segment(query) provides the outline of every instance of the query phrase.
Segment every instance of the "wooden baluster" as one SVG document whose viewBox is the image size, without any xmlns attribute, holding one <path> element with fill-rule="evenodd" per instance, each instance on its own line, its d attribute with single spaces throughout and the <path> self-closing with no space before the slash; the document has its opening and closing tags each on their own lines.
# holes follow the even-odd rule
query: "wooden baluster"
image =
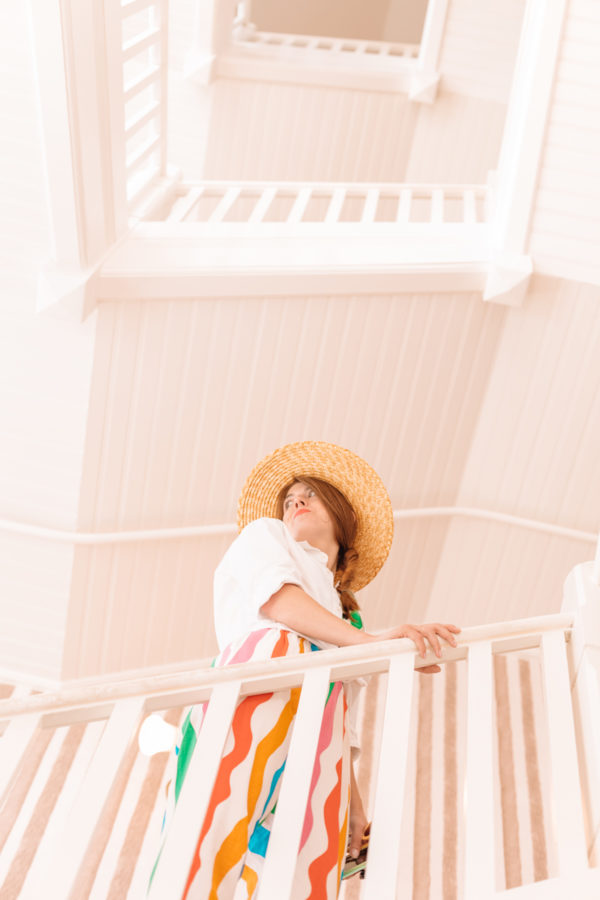
<svg viewBox="0 0 600 900">
<path fill-rule="evenodd" d="M 403 188 L 400 192 L 399 201 L 397 211 L 396 222 L 401 223 L 408 223 L 410 219 L 411 206 L 412 200 L 412 190 L 409 188 Z"/>
<path fill-rule="evenodd" d="M 471 189 L 463 191 L 463 220 L 464 224 L 474 224 L 477 222 L 475 192 Z"/>
<path fill-rule="evenodd" d="M 272 832 L 269 839 L 264 868 L 261 876 L 257 900 L 287 900 L 291 895 L 294 879 L 295 863 L 298 851 L 323 714 L 330 683 L 330 668 L 326 667 L 313 669 L 305 674 L 301 695 L 288 754 Z"/>
<path fill-rule="evenodd" d="M 274 199 L 277 193 L 277 187 L 272 187 L 264 190 L 260 196 L 248 220 L 249 224 L 257 224 L 261 222 Z"/>
<path fill-rule="evenodd" d="M 338 222 L 340 213 L 346 197 L 346 187 L 334 189 L 331 200 L 328 207 L 326 215 L 324 220 L 325 224 L 334 224 Z"/>
<path fill-rule="evenodd" d="M 308 187 L 302 187 L 295 199 L 289 214 L 286 220 L 288 224 L 297 224 L 301 221 L 312 194 L 312 188 Z"/>
<path fill-rule="evenodd" d="M 241 184 L 227 189 L 225 193 L 211 214 L 207 221 L 211 223 L 217 223 L 222 221 L 224 217 L 234 204 L 240 195 L 242 190 Z"/>
<path fill-rule="evenodd" d="M 241 685 L 240 680 L 218 684 L 214 689 L 204 718 L 163 848 L 147 900 L 165 900 L 182 896 L 192 861 L 198 836 L 206 812 L 237 703 Z"/>
<path fill-rule="evenodd" d="M 494 802 L 494 795 L 492 711 L 493 707 L 491 642 L 487 641 L 471 645 L 469 649 L 468 663 L 467 756 L 466 791 L 465 900 L 481 900 L 492 896 L 495 885 Z"/>
<path fill-rule="evenodd" d="M 389 670 L 380 758 L 379 762 L 367 869 L 363 896 L 364 900 L 395 900 L 398 873 L 399 848 L 407 762 L 408 756 L 414 664 L 414 655 L 410 653 L 392 656 Z"/>
<path fill-rule="evenodd" d="M 431 209 L 431 224 L 442 224 L 444 219 L 444 193 L 443 189 L 436 188 L 432 190 Z"/>
<path fill-rule="evenodd" d="M 543 635 L 541 640 L 543 678 L 546 700 L 546 712 L 550 745 L 551 793 L 557 844 L 560 876 L 566 876 L 588 867 L 581 792 L 571 700 L 570 683 L 566 654 L 564 632 L 551 632 Z"/>
<path fill-rule="evenodd" d="M 371 188 L 367 192 L 361 219 L 361 223 L 370 223 L 374 222 L 379 199 L 379 190 Z"/>
</svg>

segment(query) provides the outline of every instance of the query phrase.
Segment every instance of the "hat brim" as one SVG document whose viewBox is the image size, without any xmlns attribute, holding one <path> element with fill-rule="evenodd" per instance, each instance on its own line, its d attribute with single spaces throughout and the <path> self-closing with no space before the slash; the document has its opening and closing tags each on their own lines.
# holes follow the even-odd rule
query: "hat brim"
<svg viewBox="0 0 600 900">
<path fill-rule="evenodd" d="M 285 445 L 266 456 L 256 465 L 246 480 L 238 502 L 237 522 L 239 531 L 256 518 L 277 516 L 277 499 L 281 490 L 300 475 L 310 476 L 324 480 L 340 490 L 352 506 L 357 518 L 357 533 L 355 544 L 358 560 L 353 580 L 353 589 L 358 590 L 370 582 L 381 568 L 390 552 L 393 535 L 393 513 L 390 498 L 380 477 L 368 463 L 352 451 L 328 442 L 304 441 Z"/>
</svg>

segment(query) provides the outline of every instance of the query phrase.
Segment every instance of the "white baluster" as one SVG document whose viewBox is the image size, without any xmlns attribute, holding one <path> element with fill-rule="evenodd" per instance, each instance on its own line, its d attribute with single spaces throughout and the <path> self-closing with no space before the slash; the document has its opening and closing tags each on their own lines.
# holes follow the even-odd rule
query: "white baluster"
<svg viewBox="0 0 600 900">
<path fill-rule="evenodd" d="M 40 721 L 39 713 L 17 716 L 9 722 L 0 740 L 0 798 L 3 794 L 18 768 L 29 743 Z"/>
<path fill-rule="evenodd" d="M 326 215 L 324 220 L 325 224 L 334 224 L 338 222 L 340 213 L 346 197 L 346 187 L 341 188 L 336 188 L 333 192 L 332 198 L 329 204 Z"/>
<path fill-rule="evenodd" d="M 414 654 L 395 655 L 390 662 L 381 748 L 374 804 L 372 830 L 369 845 L 369 857 L 363 896 L 365 900 L 394 900 L 396 893 L 398 859 L 408 751 L 413 679 L 414 675 Z"/>
<path fill-rule="evenodd" d="M 361 220 L 362 223 L 371 223 L 374 221 L 377 209 L 379 198 L 379 189 L 368 189 L 363 209 Z"/>
<path fill-rule="evenodd" d="M 432 191 L 431 210 L 431 224 L 442 224 L 444 217 L 444 190 L 437 188 Z"/>
<path fill-rule="evenodd" d="M 265 189 L 259 198 L 248 220 L 249 224 L 256 224 L 261 222 L 274 199 L 277 193 L 277 188 L 275 187 Z"/>
<path fill-rule="evenodd" d="M 87 849 L 116 778 L 124 756 L 135 735 L 144 704 L 143 696 L 117 701 L 109 718 L 73 807 L 70 812 L 68 822 L 53 861 L 53 869 L 48 883 L 52 885 L 53 896 L 68 898 L 76 881 L 80 866 L 84 860 Z"/>
<path fill-rule="evenodd" d="M 225 193 L 211 214 L 207 221 L 211 223 L 221 222 L 224 217 L 234 204 L 238 198 L 243 187 L 239 185 L 227 189 Z"/>
<path fill-rule="evenodd" d="M 291 895 L 293 885 L 295 864 L 298 851 L 323 714 L 330 681 L 330 668 L 326 667 L 311 670 L 305 675 L 299 704 L 288 754 L 272 832 L 270 836 L 264 867 L 261 877 L 257 900 L 287 900 Z"/>
<path fill-rule="evenodd" d="M 287 224 L 296 224 L 301 221 L 312 194 L 312 188 L 308 187 L 303 187 L 299 192 L 295 199 L 287 219 Z"/>
<path fill-rule="evenodd" d="M 184 890 L 200 830 L 202 826 L 235 710 L 241 685 L 240 681 L 224 682 L 214 688 L 186 774 L 185 779 L 154 876 L 147 900 L 167 900 L 180 897 Z"/>
<path fill-rule="evenodd" d="M 464 191 L 463 196 L 463 220 L 464 224 L 475 224 L 477 220 L 475 193 L 473 190 L 469 189 Z"/>
<path fill-rule="evenodd" d="M 412 190 L 409 188 L 404 188 L 400 191 L 400 195 L 396 218 L 396 222 L 401 223 L 408 223 L 410 218 L 412 195 Z"/>
<path fill-rule="evenodd" d="M 495 880 L 494 819 L 492 717 L 493 694 L 492 689 L 492 664 L 491 641 L 471 645 L 469 649 L 468 668 L 467 750 L 466 797 L 465 900 L 481 900 L 493 894 Z"/>
<path fill-rule="evenodd" d="M 564 632 L 555 632 L 542 635 L 542 663 L 546 702 L 546 711 L 550 744 L 551 792 L 559 860 L 559 875 L 564 876 L 588 867 L 581 794 L 571 699 L 569 675 L 566 656 Z"/>
</svg>

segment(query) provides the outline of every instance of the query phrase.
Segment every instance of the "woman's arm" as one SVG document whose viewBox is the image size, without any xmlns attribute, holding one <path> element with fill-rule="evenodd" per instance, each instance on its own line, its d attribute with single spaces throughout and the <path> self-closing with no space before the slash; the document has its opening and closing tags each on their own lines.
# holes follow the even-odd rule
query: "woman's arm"
<svg viewBox="0 0 600 900">
<path fill-rule="evenodd" d="M 262 614 L 316 640 L 322 640 L 338 646 L 345 646 L 404 637 L 410 638 L 416 645 L 421 656 L 425 657 L 428 642 L 437 657 L 442 657 L 439 636 L 452 646 L 456 646 L 454 635 L 460 632 L 460 628 L 451 624 L 445 625 L 438 623 L 423 625 L 400 625 L 375 635 L 367 633 L 364 629 L 359 629 L 325 609 L 296 584 L 285 584 L 259 608 Z"/>
</svg>

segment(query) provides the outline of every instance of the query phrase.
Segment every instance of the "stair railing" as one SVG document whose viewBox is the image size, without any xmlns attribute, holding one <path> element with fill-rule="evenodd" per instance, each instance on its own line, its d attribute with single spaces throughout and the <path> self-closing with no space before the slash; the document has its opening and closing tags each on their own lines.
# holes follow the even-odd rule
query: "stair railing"
<svg viewBox="0 0 600 900">
<path fill-rule="evenodd" d="M 39 883 L 51 884 L 59 896 L 69 896 L 101 815 L 116 781 L 122 759 L 136 738 L 141 719 L 150 712 L 209 700 L 208 709 L 153 881 L 150 899 L 180 897 L 194 852 L 195 839 L 204 816 L 236 704 L 244 696 L 302 685 L 302 692 L 260 888 L 259 900 L 289 897 L 322 711 L 330 681 L 387 671 L 388 677 L 380 760 L 374 794 L 372 837 L 363 897 L 370 900 L 394 897 L 399 856 L 400 824 L 410 732 L 410 701 L 415 659 L 413 643 L 403 640 L 323 651 L 300 659 L 288 658 L 84 687 L 74 686 L 52 695 L 44 694 L 0 703 L 0 716 L 7 724 L 0 746 L 0 780 L 6 786 L 40 723 L 56 725 L 88 719 L 106 719 L 104 730 L 62 832 L 55 834 L 48 870 L 38 872 Z M 584 805 L 579 775 L 578 746 L 571 705 L 568 648 L 585 646 L 584 623 L 579 615 L 571 613 L 462 630 L 459 647 L 445 651 L 444 661 L 468 659 L 465 869 L 465 900 L 501 899 L 505 894 L 495 890 L 492 707 L 492 655 L 539 646 L 548 720 L 552 810 L 558 850 L 558 877 L 512 890 L 506 897 L 528 898 L 577 896 L 585 899 L 599 896 L 600 870 L 589 868 L 590 822 L 588 797 Z M 586 784 L 599 781 L 600 754 L 586 758 Z M 430 657 L 416 662 L 418 667 L 435 661 Z M 579 692 L 585 680 L 581 673 Z"/>
</svg>

